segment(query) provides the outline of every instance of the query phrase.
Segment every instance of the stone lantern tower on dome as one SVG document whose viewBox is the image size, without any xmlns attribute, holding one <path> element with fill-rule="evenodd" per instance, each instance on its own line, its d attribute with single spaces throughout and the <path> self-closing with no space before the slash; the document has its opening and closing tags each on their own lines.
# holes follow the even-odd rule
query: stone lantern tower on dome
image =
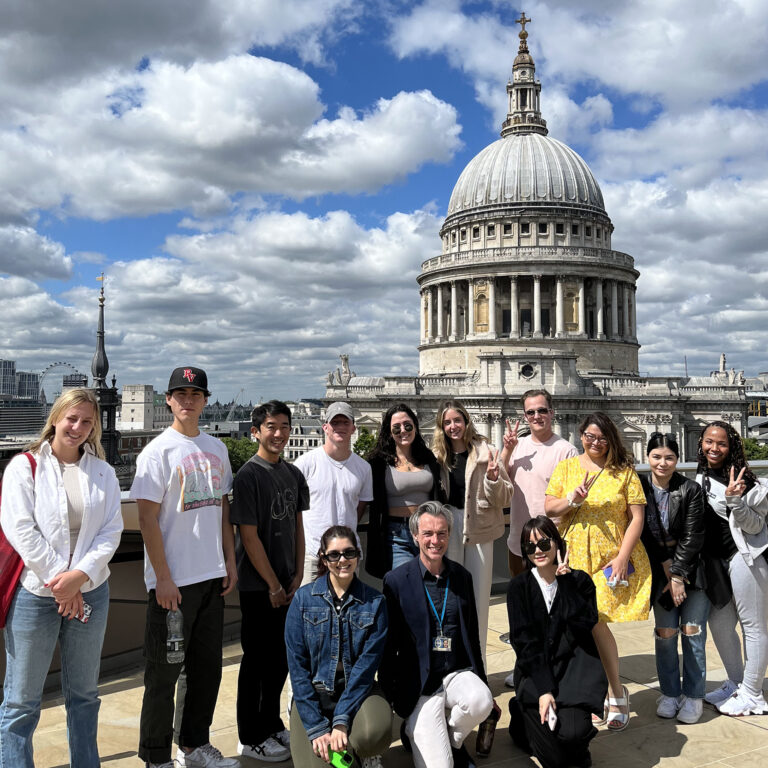
<svg viewBox="0 0 768 768">
<path fill-rule="evenodd" d="M 639 274 L 630 255 L 611 250 L 612 224 L 604 206 L 601 190 L 585 161 L 572 149 L 550 136 L 540 110 L 541 83 L 535 78 L 535 65 L 528 49 L 525 25 L 531 21 L 523 14 L 518 21 L 522 27 L 511 81 L 507 83 L 508 111 L 499 139 L 485 148 L 470 161 L 455 184 L 441 231 L 442 253 L 424 262 L 418 279 L 421 297 L 420 376 L 467 375 L 482 368 L 481 360 L 507 359 L 512 380 L 532 379 L 536 359 L 564 357 L 575 358 L 575 368 L 581 375 L 638 375 L 638 345 L 636 334 L 636 281 Z"/>
</svg>

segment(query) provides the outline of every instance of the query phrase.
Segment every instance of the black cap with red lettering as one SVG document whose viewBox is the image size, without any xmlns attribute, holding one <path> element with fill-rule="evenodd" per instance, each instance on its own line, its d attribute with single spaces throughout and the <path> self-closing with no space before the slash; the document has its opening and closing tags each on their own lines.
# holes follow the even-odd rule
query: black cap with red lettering
<svg viewBox="0 0 768 768">
<path fill-rule="evenodd" d="M 170 377 L 167 394 L 170 394 L 174 389 L 192 388 L 203 391 L 206 397 L 210 397 L 210 393 L 207 388 L 207 375 L 202 369 L 194 367 L 181 367 L 174 369 Z"/>
</svg>

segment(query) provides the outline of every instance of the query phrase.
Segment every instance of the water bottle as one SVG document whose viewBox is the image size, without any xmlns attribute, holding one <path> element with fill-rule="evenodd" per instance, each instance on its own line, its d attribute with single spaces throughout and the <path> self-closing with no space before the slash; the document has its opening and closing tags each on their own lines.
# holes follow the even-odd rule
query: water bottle
<svg viewBox="0 0 768 768">
<path fill-rule="evenodd" d="M 492 710 L 488 717 L 479 726 L 476 741 L 476 753 L 478 757 L 488 757 L 491 751 L 494 739 L 496 727 L 501 715 L 501 710 L 494 700 Z"/>
<path fill-rule="evenodd" d="M 167 662 L 170 664 L 178 664 L 183 663 L 184 659 L 183 616 L 181 610 L 169 610 L 166 617 L 167 633 Z"/>
</svg>

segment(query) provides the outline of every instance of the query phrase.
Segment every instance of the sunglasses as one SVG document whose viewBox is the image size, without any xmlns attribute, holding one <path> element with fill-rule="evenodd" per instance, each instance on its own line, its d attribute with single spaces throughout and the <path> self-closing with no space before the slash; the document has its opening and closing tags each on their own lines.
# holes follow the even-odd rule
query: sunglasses
<svg viewBox="0 0 768 768">
<path fill-rule="evenodd" d="M 340 552 L 333 550 L 325 553 L 320 556 L 325 562 L 338 562 L 342 557 L 346 560 L 350 561 L 359 558 L 361 552 L 356 548 L 351 547 Z"/>
<path fill-rule="evenodd" d="M 539 407 L 541 408 L 531 409 L 524 411 L 525 416 L 530 418 L 536 415 L 545 415 L 549 413 L 551 409 L 543 407 Z"/>
<path fill-rule="evenodd" d="M 410 422 L 407 422 L 402 424 L 396 424 L 391 427 L 391 433 L 394 435 L 399 435 L 403 430 L 407 433 L 414 431 L 414 424 Z"/>
<path fill-rule="evenodd" d="M 549 552 L 552 546 L 552 540 L 549 538 L 542 538 L 535 542 L 526 542 L 523 548 L 525 555 L 533 555 L 537 548 L 542 552 Z"/>
<path fill-rule="evenodd" d="M 607 445 L 608 441 L 606 437 L 598 437 L 588 432 L 584 432 L 582 436 L 585 441 L 590 444 L 594 443 L 598 445 Z"/>
</svg>

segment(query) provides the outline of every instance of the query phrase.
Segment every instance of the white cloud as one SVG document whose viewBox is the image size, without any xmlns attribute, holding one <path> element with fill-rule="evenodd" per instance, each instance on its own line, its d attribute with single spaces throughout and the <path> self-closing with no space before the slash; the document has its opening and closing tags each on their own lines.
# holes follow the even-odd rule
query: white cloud
<svg viewBox="0 0 768 768">
<path fill-rule="evenodd" d="M 162 387 L 172 365 L 192 360 L 207 369 L 215 396 L 231 397 L 243 385 L 251 392 L 286 397 L 319 392 L 340 351 L 349 352 L 358 372 L 414 373 L 418 366 L 418 287 L 415 280 L 423 260 L 433 255 L 440 221 L 431 211 L 396 212 L 375 227 L 366 228 L 344 210 L 317 217 L 271 211 L 234 218 L 217 231 L 169 238 L 165 246 L 167 255 L 112 264 L 107 268 L 106 297 L 107 354 L 120 384 L 153 382 Z M 86 369 L 95 344 L 97 290 L 75 286 L 58 301 L 24 279 L 0 279 L 0 296 L 42 317 L 40 338 L 31 343 L 26 314 L 18 313 L 4 321 L 0 342 L 8 356 L 43 362 L 61 358 L 56 344 L 65 344 L 69 361 Z"/>
<path fill-rule="evenodd" d="M 214 215 L 228 211 L 233 193 L 281 194 L 300 199 L 329 192 L 371 192 L 408 175 L 428 162 L 447 162 L 460 145 L 456 110 L 427 91 L 397 93 L 391 100 L 382 98 L 362 114 L 343 106 L 336 117 L 320 119 L 325 107 L 320 103 L 317 84 L 303 72 L 286 64 L 245 54 L 214 62 L 183 66 L 157 60 L 144 71 L 95 76 L 51 96 L 36 114 L 16 109 L 14 125 L 0 131 L 0 188 L 4 190 L 8 217 L 36 209 L 52 209 L 87 218 L 101 219 L 190 208 L 198 215 Z"/>
<path fill-rule="evenodd" d="M 66 255 L 63 245 L 39 234 L 32 227 L 7 225 L 0 227 L 0 273 L 38 279 L 52 278 L 67 279 L 72 275 L 72 258 Z"/>
</svg>

